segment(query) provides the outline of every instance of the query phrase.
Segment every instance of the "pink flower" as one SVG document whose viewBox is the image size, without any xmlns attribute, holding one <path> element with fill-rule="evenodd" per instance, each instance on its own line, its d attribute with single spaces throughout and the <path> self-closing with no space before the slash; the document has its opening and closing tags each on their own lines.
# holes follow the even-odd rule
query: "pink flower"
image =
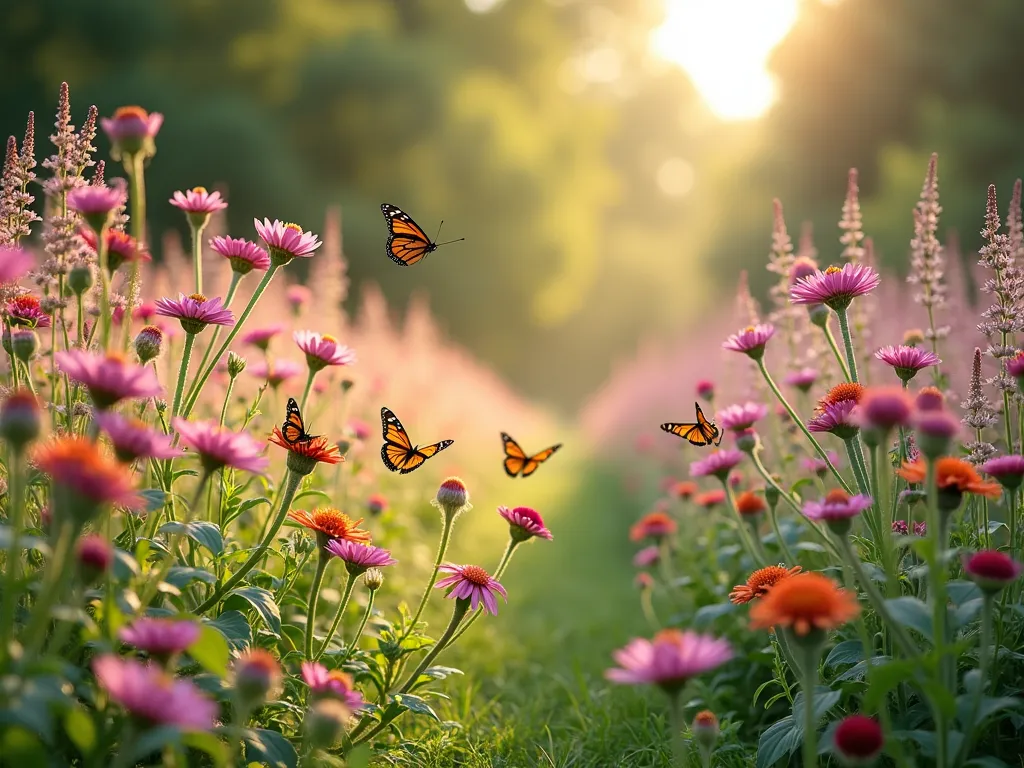
<svg viewBox="0 0 1024 768">
<path fill-rule="evenodd" d="M 1016 353 L 1016 355 L 1006 360 L 1006 367 L 1008 375 L 1019 380 L 1024 378 L 1024 351 Z"/>
<path fill-rule="evenodd" d="M 801 391 L 806 392 L 811 388 L 818 378 L 819 372 L 815 369 L 806 367 L 786 375 L 784 382 L 789 385 L 794 387 Z"/>
<path fill-rule="evenodd" d="M 117 178 L 112 181 L 111 186 L 97 186 L 91 185 L 74 188 L 67 192 L 66 200 L 68 208 L 76 212 L 88 221 L 94 230 L 99 230 L 103 226 L 95 226 L 97 222 L 105 224 L 110 214 L 125 204 L 127 199 L 126 186 L 123 179 Z"/>
<path fill-rule="evenodd" d="M 265 361 L 256 361 L 248 365 L 246 369 L 252 375 L 265 380 L 275 389 L 287 380 L 299 375 L 303 372 L 303 367 L 296 362 L 286 359 L 279 359 L 269 363 Z"/>
<path fill-rule="evenodd" d="M 25 276 L 34 266 L 34 259 L 29 253 L 20 248 L 5 246 L 0 246 L 0 283 L 9 283 L 16 282 Z"/>
<path fill-rule="evenodd" d="M 809 421 L 807 425 L 810 432 L 827 432 L 833 434 L 842 439 L 851 439 L 859 430 L 853 411 L 857 406 L 856 400 L 843 400 L 831 405 L 827 405 L 820 413 Z"/>
<path fill-rule="evenodd" d="M 887 431 L 900 426 L 906 426 L 910 423 L 913 410 L 913 404 L 909 396 L 900 387 L 878 387 L 865 389 L 860 401 L 857 416 L 861 427 Z"/>
<path fill-rule="evenodd" d="M 541 515 L 534 509 L 522 506 L 511 509 L 505 506 L 499 506 L 497 510 L 499 515 L 509 523 L 512 538 L 517 541 L 524 541 L 533 537 L 537 537 L 552 540 L 552 534 L 544 525 Z"/>
<path fill-rule="evenodd" d="M 654 684 L 670 692 L 677 692 L 692 678 L 716 668 L 729 661 L 733 656 L 729 643 L 725 640 L 689 631 L 684 632 L 676 629 L 666 629 L 658 633 L 652 640 L 634 639 L 622 649 L 614 652 L 613 657 L 619 667 L 607 670 L 604 675 L 610 681 L 623 684 Z"/>
<path fill-rule="evenodd" d="M 119 633 L 120 640 L 154 656 L 170 656 L 187 650 L 200 637 L 200 626 L 193 621 L 183 621 L 168 619 L 143 617 L 136 620 L 130 625 L 122 628 Z"/>
<path fill-rule="evenodd" d="M 373 433 L 372 428 L 367 422 L 353 417 L 348 423 L 348 428 L 355 438 L 359 440 L 367 440 Z"/>
<path fill-rule="evenodd" d="M 758 421 L 767 415 L 768 409 L 766 405 L 749 402 L 739 405 L 732 405 L 718 412 L 716 419 L 723 429 L 727 429 L 737 432 L 751 428 Z"/>
<path fill-rule="evenodd" d="M 282 222 L 278 220 L 271 221 L 265 218 L 262 224 L 258 219 L 254 219 L 254 225 L 260 237 L 268 247 L 272 263 L 281 266 L 289 262 L 295 257 L 311 257 L 322 243 L 312 232 L 305 232 L 298 225 Z"/>
<path fill-rule="evenodd" d="M 712 399 L 714 394 L 714 383 L 708 380 L 699 380 L 696 385 L 696 391 L 698 396 L 706 400 Z"/>
<path fill-rule="evenodd" d="M 497 615 L 497 604 L 494 593 L 500 594 L 507 601 L 507 594 L 503 586 L 489 575 L 483 568 L 473 565 L 457 565 L 448 563 L 438 566 L 438 572 L 453 574 L 437 582 L 435 588 L 453 587 L 446 596 L 453 599 L 467 599 L 471 601 L 470 609 L 475 611 L 480 604 L 493 615 Z"/>
<path fill-rule="evenodd" d="M 369 544 L 365 544 L 346 539 L 331 539 L 325 547 L 328 552 L 345 562 L 347 571 L 351 574 L 356 575 L 361 574 L 371 567 L 382 567 L 397 563 L 388 550 Z"/>
<path fill-rule="evenodd" d="M 639 568 L 644 568 L 649 567 L 657 563 L 660 558 L 660 550 L 658 546 L 652 545 L 639 550 L 633 558 L 633 565 Z"/>
<path fill-rule="evenodd" d="M 835 729 L 833 736 L 835 748 L 845 765 L 871 765 L 884 747 L 884 732 L 877 721 L 864 715 L 855 714 L 844 718 Z"/>
<path fill-rule="evenodd" d="M 133 311 L 133 318 L 144 323 L 150 322 L 157 315 L 157 308 L 155 304 L 150 302 L 146 302 L 137 306 Z"/>
<path fill-rule="evenodd" d="M 269 459 L 261 455 L 264 447 L 262 443 L 255 440 L 247 434 L 234 432 L 211 421 L 190 422 L 180 418 L 174 418 L 171 424 L 179 434 L 182 443 L 196 451 L 206 471 L 211 472 L 226 466 L 256 474 L 263 474 L 269 463 Z"/>
<path fill-rule="evenodd" d="M 234 325 L 234 317 L 230 310 L 223 308 L 221 298 L 207 299 L 203 294 L 193 294 L 189 296 L 179 293 L 179 299 L 160 298 L 156 303 L 158 315 L 179 319 L 182 328 L 186 333 L 195 334 L 200 332 L 210 324 L 223 325 Z"/>
<path fill-rule="evenodd" d="M 840 489 L 835 489 L 826 494 L 825 498 L 819 501 L 806 501 L 802 509 L 804 516 L 817 521 L 829 521 L 845 519 L 854 517 L 870 507 L 874 503 L 870 497 L 859 494 L 851 497 L 844 491 Z"/>
<path fill-rule="evenodd" d="M 284 330 L 284 326 L 280 324 L 276 324 L 268 327 L 254 329 L 241 335 L 241 342 L 247 344 L 254 346 L 264 351 L 268 349 L 271 339 L 275 336 L 279 334 Z"/>
<path fill-rule="evenodd" d="M 77 516 L 85 518 L 95 514 L 102 505 L 115 504 L 131 509 L 139 509 L 143 504 L 134 487 L 131 475 L 125 468 L 99 449 L 93 441 L 77 436 L 65 436 L 37 446 L 33 453 L 33 460 L 38 468 L 52 479 L 55 486 L 61 486 L 64 504 Z"/>
<path fill-rule="evenodd" d="M 113 560 L 113 549 L 106 539 L 96 534 L 89 534 L 80 538 L 76 546 L 76 557 L 80 567 L 95 578 L 107 571 Z"/>
<path fill-rule="evenodd" d="M 336 698 L 343 702 L 354 712 L 366 706 L 362 696 L 355 688 L 351 677 L 340 670 L 330 671 L 320 663 L 303 661 L 301 665 L 301 672 L 303 680 L 310 689 L 311 693 L 315 698 L 326 697 Z"/>
<path fill-rule="evenodd" d="M 6 305 L 5 310 L 10 325 L 28 328 L 46 328 L 51 326 L 51 319 L 41 308 L 40 298 L 30 294 L 24 294 L 14 298 Z"/>
<path fill-rule="evenodd" d="M 367 511 L 372 515 L 378 515 L 387 510 L 389 505 L 386 497 L 381 494 L 372 494 L 367 498 L 366 503 Z"/>
<path fill-rule="evenodd" d="M 837 311 L 845 309 L 855 298 L 869 293 L 879 285 L 880 279 L 879 275 L 872 267 L 862 264 L 847 263 L 841 268 L 831 266 L 824 271 L 817 270 L 813 275 L 801 279 L 791 288 L 790 297 L 792 303 L 805 305 L 824 304 Z"/>
<path fill-rule="evenodd" d="M 152 261 L 152 255 L 143 248 L 140 248 L 136 240 L 127 233 L 121 230 L 109 228 L 104 231 L 104 241 L 107 248 L 108 267 L 110 272 L 115 272 L 123 263 L 138 261 Z M 98 238 L 95 232 L 88 228 L 82 228 L 79 233 L 89 250 L 98 254 Z"/>
<path fill-rule="evenodd" d="M 297 313 L 312 299 L 312 291 L 304 285 L 291 285 L 286 291 L 286 299 L 289 303 L 293 311 Z"/>
<path fill-rule="evenodd" d="M 174 458 L 181 455 L 181 451 L 172 446 L 170 437 L 149 427 L 144 423 L 113 411 L 97 411 L 94 415 L 94 419 L 101 429 L 106 432 L 114 449 L 115 454 L 120 461 L 130 463 L 140 458 L 145 459 L 151 458 L 162 459 Z"/>
<path fill-rule="evenodd" d="M 756 360 L 763 357 L 765 347 L 768 341 L 775 333 L 775 328 L 770 324 L 759 324 L 755 326 L 749 326 L 745 329 L 731 335 L 721 346 L 725 349 L 744 353 Z"/>
<path fill-rule="evenodd" d="M 126 106 L 116 109 L 112 118 L 100 118 L 101 126 L 111 141 L 116 144 L 120 144 L 131 141 L 152 140 L 160 130 L 164 117 L 159 113 L 149 113 L 143 108 L 136 106 Z"/>
<path fill-rule="evenodd" d="M 236 273 L 244 275 L 254 270 L 265 271 L 270 267 L 270 258 L 265 250 L 247 239 L 218 236 L 210 240 L 210 246 L 215 252 L 228 259 L 232 269 Z"/>
<path fill-rule="evenodd" d="M 993 477 L 1006 488 L 1015 489 L 1019 487 L 1024 479 L 1024 456 L 1018 455 L 1005 455 L 990 459 L 981 465 L 980 469 Z"/>
<path fill-rule="evenodd" d="M 307 365 L 311 370 L 318 371 L 328 366 L 345 366 L 356 362 L 355 352 L 350 348 L 337 342 L 333 336 L 320 334 L 310 331 L 295 331 L 293 335 L 293 339 L 306 356 Z"/>
<path fill-rule="evenodd" d="M 211 730 L 219 710 L 216 703 L 205 696 L 189 680 L 174 680 L 153 663 L 143 663 L 133 659 L 122 659 L 109 653 L 94 659 L 92 666 L 99 684 L 111 698 L 119 703 L 133 715 L 152 724 L 176 726 L 188 730 Z"/>
<path fill-rule="evenodd" d="M 210 193 L 203 187 L 199 186 L 185 192 L 175 191 L 169 202 L 187 214 L 197 214 L 204 217 L 228 207 L 227 202 L 223 200 L 219 192 L 215 191 Z"/>
<path fill-rule="evenodd" d="M 995 550 L 982 550 L 964 558 L 963 565 L 965 573 L 982 589 L 988 592 L 997 592 L 1007 586 L 1018 578 L 1024 570 L 1024 566 L 1005 553 Z"/>
<path fill-rule="evenodd" d="M 822 478 L 828 471 L 828 464 L 821 458 L 816 456 L 812 457 L 805 457 L 801 459 L 801 465 L 806 471 L 813 472 Z M 829 461 L 833 466 L 838 467 L 840 460 L 839 455 L 834 451 L 829 450 L 825 452 Z"/>
<path fill-rule="evenodd" d="M 905 382 L 913 378 L 917 372 L 924 368 L 937 365 L 942 362 L 934 353 L 917 347 L 900 345 L 898 346 L 885 346 L 875 352 L 875 357 L 885 363 L 893 367 L 898 377 Z"/>
<path fill-rule="evenodd" d="M 728 477 L 730 471 L 743 460 L 744 455 L 741 451 L 734 449 L 715 450 L 707 458 L 690 463 L 690 476 L 695 477 L 700 477 L 712 475 L 723 480 Z"/>
<path fill-rule="evenodd" d="M 72 379 L 85 386 L 95 406 L 99 409 L 106 409 L 126 398 L 147 398 L 161 395 L 163 391 L 152 368 L 129 363 L 119 356 L 113 354 L 105 356 L 79 350 L 57 352 L 56 357 L 58 368 Z"/>
</svg>

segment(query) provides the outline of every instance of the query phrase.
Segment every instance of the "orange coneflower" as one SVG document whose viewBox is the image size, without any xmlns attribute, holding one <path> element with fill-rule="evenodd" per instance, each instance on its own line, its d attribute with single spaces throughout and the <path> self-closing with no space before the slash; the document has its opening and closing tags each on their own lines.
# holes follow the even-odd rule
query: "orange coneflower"
<svg viewBox="0 0 1024 768">
<path fill-rule="evenodd" d="M 322 435 L 308 440 L 302 440 L 292 443 L 286 441 L 279 427 L 275 427 L 269 441 L 274 444 L 286 449 L 293 455 L 307 459 L 314 464 L 318 462 L 333 464 L 345 461 L 337 445 L 330 443 L 327 437 Z"/>
<path fill-rule="evenodd" d="M 656 511 L 646 515 L 633 525 L 630 531 L 630 540 L 635 541 L 640 541 L 648 537 L 657 539 L 674 534 L 678 528 L 676 522 L 666 512 Z"/>
<path fill-rule="evenodd" d="M 803 637 L 815 630 L 828 630 L 838 627 L 855 617 L 860 610 L 854 594 L 840 588 L 830 579 L 814 572 L 799 574 L 782 580 L 769 590 L 751 611 L 751 627 L 755 629 L 779 627 L 791 628 L 797 635 Z"/>
<path fill-rule="evenodd" d="M 825 396 L 820 399 L 817 405 L 817 411 L 824 411 L 828 406 L 832 406 L 843 402 L 852 401 L 859 404 L 865 389 L 860 383 L 845 382 L 832 387 Z"/>
<path fill-rule="evenodd" d="M 754 515 L 764 512 L 767 508 L 767 503 L 763 497 L 752 491 L 745 491 L 736 498 L 736 509 L 739 514 L 743 516 Z"/>
<path fill-rule="evenodd" d="M 937 460 L 935 467 L 936 480 L 939 490 L 957 494 L 970 493 L 994 499 L 1001 497 L 1001 486 L 997 483 L 984 481 L 972 464 L 953 457 L 944 457 Z M 910 483 L 922 483 L 926 480 L 927 466 L 923 460 L 912 462 L 905 462 L 898 474 Z"/>
<path fill-rule="evenodd" d="M 324 547 L 328 541 L 333 539 L 346 540 L 366 544 L 371 541 L 371 535 L 368 531 L 358 528 L 359 524 L 363 522 L 362 518 L 355 520 L 335 508 L 316 508 L 310 512 L 299 510 L 289 511 L 288 517 L 303 526 L 316 532 L 318 541 Z"/>
<path fill-rule="evenodd" d="M 762 568 L 753 572 L 745 584 L 735 586 L 729 595 L 731 603 L 738 604 L 746 604 L 767 594 L 770 589 L 782 581 L 801 572 L 802 568 L 798 566 L 788 569 L 781 565 L 776 565 Z"/>
<path fill-rule="evenodd" d="M 55 487 L 63 491 L 56 496 L 58 510 L 64 509 L 72 514 L 81 524 L 97 512 L 100 506 L 111 503 L 133 509 L 141 506 L 141 500 L 134 487 L 130 473 L 111 457 L 103 454 L 94 442 L 81 437 L 63 437 L 38 446 L 33 455 L 33 460 L 40 470 L 49 475 Z"/>
</svg>

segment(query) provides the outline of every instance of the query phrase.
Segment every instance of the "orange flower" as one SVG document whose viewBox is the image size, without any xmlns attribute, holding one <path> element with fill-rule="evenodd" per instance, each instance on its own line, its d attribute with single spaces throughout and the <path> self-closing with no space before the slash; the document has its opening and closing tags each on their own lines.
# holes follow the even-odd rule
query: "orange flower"
<svg viewBox="0 0 1024 768">
<path fill-rule="evenodd" d="M 799 636 L 806 636 L 814 630 L 828 630 L 840 626 L 855 617 L 860 609 L 854 595 L 838 587 L 834 581 L 816 573 L 804 573 L 781 580 L 750 610 L 751 628 L 789 627 Z"/>
<path fill-rule="evenodd" d="M 964 460 L 951 457 L 942 457 L 935 464 L 937 486 L 940 490 L 962 493 L 971 493 L 993 499 L 997 499 L 1002 495 L 1001 486 L 997 483 L 984 481 L 973 466 Z M 921 459 L 914 462 L 905 462 L 898 474 L 911 483 L 922 483 L 926 480 L 927 464 Z"/>
<path fill-rule="evenodd" d="M 134 488 L 131 476 L 122 465 L 100 451 L 96 444 L 82 437 L 63 437 L 38 446 L 33 455 L 34 463 L 52 479 L 55 486 L 61 487 L 64 491 L 59 497 L 58 506 L 66 506 L 78 517 L 92 515 L 100 505 L 111 503 L 134 509 L 141 506 L 141 500 Z"/>
<path fill-rule="evenodd" d="M 678 498 L 685 500 L 689 499 L 697 493 L 699 489 L 696 483 L 692 481 L 681 481 L 675 484 L 671 489 L 672 494 Z"/>
<path fill-rule="evenodd" d="M 745 584 L 735 586 L 729 596 L 732 603 L 737 604 L 745 604 L 768 593 L 770 589 L 783 580 L 795 575 L 802 570 L 800 566 L 796 566 L 787 570 L 783 565 L 765 567 L 752 573 Z"/>
<path fill-rule="evenodd" d="M 318 508 L 310 512 L 299 510 L 289 511 L 288 517 L 303 526 L 316 532 L 318 540 L 324 542 L 333 539 L 348 540 L 359 543 L 368 544 L 371 540 L 371 534 L 367 531 L 358 528 L 363 519 L 353 520 L 347 515 L 334 508 Z"/>
<path fill-rule="evenodd" d="M 817 410 L 823 411 L 826 407 L 835 405 L 842 402 L 851 401 L 859 403 L 863 395 L 865 388 L 859 383 L 844 382 L 833 387 L 829 391 L 824 397 L 820 399 L 817 406 Z"/>
<path fill-rule="evenodd" d="M 764 498 L 752 491 L 745 491 L 738 496 L 736 500 L 736 508 L 738 513 L 743 516 L 760 514 L 768 508 Z"/>
<path fill-rule="evenodd" d="M 677 533 L 677 524 L 666 512 L 656 511 L 646 515 L 633 525 L 630 531 L 630 540 L 635 541 L 640 541 L 648 537 L 657 539 Z"/>
<path fill-rule="evenodd" d="M 326 436 L 318 436 L 310 440 L 305 440 L 290 444 L 284 438 L 279 427 L 275 427 L 269 441 L 283 448 L 296 455 L 312 461 L 334 464 L 345 460 L 336 444 L 330 444 Z"/>
</svg>

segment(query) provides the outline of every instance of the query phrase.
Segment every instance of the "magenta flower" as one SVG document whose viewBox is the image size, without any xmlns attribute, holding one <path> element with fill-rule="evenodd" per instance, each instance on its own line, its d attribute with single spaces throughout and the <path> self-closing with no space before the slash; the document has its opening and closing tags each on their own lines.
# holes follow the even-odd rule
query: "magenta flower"
<svg viewBox="0 0 1024 768">
<path fill-rule="evenodd" d="M 4 246 L 0 246 L 0 283 L 9 283 L 16 282 L 25 276 L 34 266 L 34 259 L 29 253 L 20 248 Z"/>
<path fill-rule="evenodd" d="M 536 537 L 552 540 L 552 534 L 544 525 L 541 515 L 534 509 L 522 506 L 511 509 L 505 506 L 499 506 L 497 510 L 499 515 L 509 523 L 511 537 L 517 541 L 524 541 Z"/>
<path fill-rule="evenodd" d="M 197 641 L 201 631 L 199 625 L 193 621 L 185 621 L 157 618 L 139 618 L 130 625 L 122 628 L 119 633 L 120 640 L 152 655 L 161 656 L 170 656 L 184 651 Z"/>
<path fill-rule="evenodd" d="M 245 275 L 254 270 L 265 271 L 270 267 L 270 258 L 266 251 L 253 242 L 243 238 L 234 238 L 218 236 L 209 240 L 210 248 L 228 260 L 233 271 L 241 275 Z"/>
<path fill-rule="evenodd" d="M 76 559 L 81 569 L 91 578 L 97 578 L 108 570 L 114 558 L 113 548 L 107 540 L 98 534 L 88 534 L 79 539 L 76 545 Z"/>
<path fill-rule="evenodd" d="M 706 400 L 710 400 L 713 399 L 714 393 L 714 385 L 712 381 L 708 380 L 699 380 L 697 383 L 695 388 L 698 396 Z"/>
<path fill-rule="evenodd" d="M 657 545 L 652 545 L 639 550 L 633 558 L 633 565 L 639 568 L 649 567 L 657 563 L 660 558 L 660 549 Z"/>
<path fill-rule="evenodd" d="M 802 509 L 804 516 L 817 521 L 829 521 L 840 520 L 855 517 L 874 503 L 870 497 L 859 494 L 851 497 L 844 491 L 840 489 L 835 489 L 826 494 L 825 498 L 819 501 L 806 501 Z"/>
<path fill-rule="evenodd" d="M 248 344 L 256 347 L 264 351 L 268 349 L 270 341 L 284 330 L 284 326 L 280 324 L 276 324 L 271 326 L 251 330 L 243 334 L 240 339 L 242 343 Z"/>
<path fill-rule="evenodd" d="M 503 586 L 489 575 L 483 568 L 473 565 L 458 565 L 447 563 L 438 567 L 439 572 L 453 574 L 435 583 L 435 588 L 453 587 L 446 596 L 455 599 L 467 599 L 471 601 L 470 609 L 475 610 L 480 604 L 493 615 L 497 615 L 497 604 L 494 593 L 500 594 L 507 601 L 507 593 Z"/>
<path fill-rule="evenodd" d="M 269 459 L 261 455 L 265 445 L 246 434 L 234 432 L 211 421 L 190 422 L 179 417 L 172 420 L 172 425 L 179 434 L 181 442 L 196 451 L 205 470 L 211 472 L 226 466 L 256 474 L 263 474 L 269 463 Z"/>
<path fill-rule="evenodd" d="M 5 311 L 10 325 L 28 328 L 46 328 L 51 326 L 51 318 L 41 309 L 41 302 L 39 298 L 30 294 L 24 294 L 16 297 L 7 303 Z"/>
<path fill-rule="evenodd" d="M 850 439 L 856 435 L 859 430 L 857 419 L 854 413 L 858 403 L 853 400 L 844 400 L 827 406 L 817 415 L 810 420 L 807 425 L 810 432 L 825 432 L 833 434 L 844 440 Z"/>
<path fill-rule="evenodd" d="M 211 730 L 219 711 L 218 704 L 206 697 L 191 681 L 171 678 L 155 664 L 120 658 L 108 653 L 95 659 L 92 666 L 99 684 L 113 700 L 119 703 L 134 716 L 155 725 L 175 726 L 187 730 Z"/>
<path fill-rule="evenodd" d="M 304 305 L 308 303 L 312 298 L 312 291 L 304 285 L 291 285 L 286 291 L 286 299 L 291 306 L 293 312 L 298 313 Z"/>
<path fill-rule="evenodd" d="M 133 364 L 116 355 L 105 356 L 79 350 L 57 352 L 56 358 L 59 369 L 73 380 L 85 386 L 95 406 L 99 409 L 106 409 L 126 398 L 145 398 L 159 396 L 163 391 L 152 368 Z"/>
<path fill-rule="evenodd" d="M 319 371 L 328 366 L 345 366 L 356 362 L 355 352 L 350 348 L 339 343 L 333 336 L 320 334 L 310 331 L 297 331 L 293 333 L 293 340 L 305 354 L 308 367 L 314 371 Z"/>
<path fill-rule="evenodd" d="M 215 191 L 210 193 L 201 185 L 185 192 L 175 191 L 169 202 L 187 214 L 192 215 L 197 215 L 203 218 L 228 207 L 227 202 L 223 200 L 219 192 Z"/>
<path fill-rule="evenodd" d="M 74 211 L 83 217 L 94 231 L 100 231 L 108 224 L 110 215 L 125 204 L 127 197 L 125 181 L 118 178 L 113 180 L 111 186 L 97 186 L 91 185 L 74 188 L 67 192 L 66 199 L 68 208 Z"/>
<path fill-rule="evenodd" d="M 995 550 L 983 550 L 963 558 L 963 567 L 966 574 L 973 581 L 984 591 L 994 593 L 999 591 L 1020 577 L 1024 570 L 1024 566 L 1005 553 Z"/>
<path fill-rule="evenodd" d="M 765 347 L 768 341 L 775 333 L 775 328 L 770 324 L 759 324 L 755 326 L 749 326 L 736 334 L 732 334 L 722 346 L 725 349 L 744 353 L 756 360 L 763 358 Z"/>
<path fill-rule="evenodd" d="M 980 466 L 981 470 L 993 477 L 1005 487 L 1009 489 L 1019 488 L 1024 478 L 1024 456 L 1018 455 L 1006 455 L 990 459 Z"/>
<path fill-rule="evenodd" d="M 181 456 L 181 451 L 172 445 L 170 436 L 152 429 L 144 423 L 113 411 L 97 411 L 94 416 L 95 421 L 108 436 L 118 459 L 127 464 L 142 458 L 168 459 Z"/>
<path fill-rule="evenodd" d="M 934 353 L 918 347 L 901 345 L 897 346 L 885 346 L 875 352 L 875 357 L 893 368 L 900 379 L 905 382 L 911 380 L 917 372 L 927 367 L 934 366 L 942 362 Z"/>
<path fill-rule="evenodd" d="M 767 415 L 768 409 L 765 405 L 748 401 L 741 405 L 731 405 L 718 412 L 716 419 L 723 429 L 739 432 L 753 427 L 755 423 Z"/>
<path fill-rule="evenodd" d="M 906 520 L 898 519 L 892 522 L 891 529 L 894 534 L 904 536 L 909 535 L 909 528 Z"/>
<path fill-rule="evenodd" d="M 808 392 L 817 380 L 819 373 L 816 369 L 805 367 L 786 375 L 784 382 L 789 385 L 794 387 L 803 392 Z"/>
<path fill-rule="evenodd" d="M 301 672 L 303 680 L 310 689 L 311 693 L 315 698 L 326 697 L 336 698 L 343 702 L 354 712 L 364 707 L 365 702 L 362 696 L 355 688 L 351 677 L 345 673 L 339 670 L 330 671 L 320 663 L 303 661 L 301 665 Z"/>
<path fill-rule="evenodd" d="M 879 430 L 884 432 L 900 426 L 906 426 L 910 423 L 913 412 L 913 403 L 910 397 L 899 387 L 866 388 L 861 398 L 856 416 L 862 428 Z"/>
<path fill-rule="evenodd" d="M 684 632 L 677 629 L 665 629 L 656 634 L 653 640 L 634 639 L 623 648 L 614 652 L 613 657 L 619 667 L 605 671 L 605 677 L 612 682 L 635 685 L 654 684 L 671 693 L 676 693 L 692 678 L 712 670 L 729 661 L 733 656 L 729 643 L 725 640 L 689 631 Z"/>
<path fill-rule="evenodd" d="M 282 222 L 278 220 L 271 221 L 265 218 L 262 224 L 258 219 L 254 219 L 254 225 L 260 237 L 268 247 L 272 263 L 278 266 L 283 266 L 296 257 L 311 257 L 322 243 L 312 232 L 305 232 L 298 225 Z"/>
<path fill-rule="evenodd" d="M 331 539 L 325 547 L 328 552 L 345 562 L 347 571 L 354 576 L 360 574 L 372 567 L 381 567 L 391 565 L 399 562 L 391 557 L 391 553 L 387 550 L 373 545 L 360 543 L 347 539 Z"/>
<path fill-rule="evenodd" d="M 233 325 L 235 321 L 232 312 L 223 307 L 221 298 L 207 299 L 203 294 L 193 294 L 189 296 L 179 293 L 179 299 L 160 298 L 156 303 L 156 314 L 178 319 L 185 333 L 196 334 L 200 332 L 210 324 L 223 325 Z"/>
<path fill-rule="evenodd" d="M 348 422 L 348 429 L 357 440 L 366 440 L 373 434 L 372 427 L 366 422 L 360 419 L 354 418 Z"/>
<path fill-rule="evenodd" d="M 135 239 L 127 233 L 119 229 L 107 228 L 104 233 L 104 242 L 107 249 L 108 269 L 112 274 L 126 262 L 143 261 L 151 261 L 153 256 L 144 248 L 140 247 Z M 98 254 L 98 236 L 92 229 L 82 227 L 79 232 L 90 252 Z"/>
<path fill-rule="evenodd" d="M 923 537 L 927 535 L 927 523 L 923 521 L 913 523 L 913 532 L 915 536 Z"/>
<path fill-rule="evenodd" d="M 116 109 L 112 118 L 100 118 L 101 126 L 115 148 L 115 159 L 120 159 L 120 154 L 131 154 L 145 150 L 147 155 L 153 154 L 153 140 L 161 128 L 164 119 L 161 113 L 149 113 L 139 106 L 127 106 Z"/>
<path fill-rule="evenodd" d="M 837 311 L 844 310 L 857 297 L 869 293 L 877 287 L 880 281 L 879 275 L 872 267 L 861 264 L 847 263 L 841 268 L 831 266 L 824 271 L 817 271 L 811 276 L 801 279 L 791 288 L 790 299 L 793 304 L 803 305 L 824 304 Z"/>
<path fill-rule="evenodd" d="M 1024 352 L 1018 352 L 1016 355 L 1006 360 L 1006 368 L 1008 375 L 1018 380 L 1024 379 Z"/>
<path fill-rule="evenodd" d="M 728 476 L 730 471 L 743 461 L 744 453 L 735 449 L 715 450 L 704 459 L 690 463 L 690 477 L 714 476 L 724 481 Z"/>
<path fill-rule="evenodd" d="M 286 381 L 299 375 L 303 372 L 303 368 L 300 364 L 288 359 L 278 359 L 271 363 L 267 361 L 256 361 L 247 365 L 246 371 L 260 379 L 264 379 L 275 389 Z"/>
</svg>

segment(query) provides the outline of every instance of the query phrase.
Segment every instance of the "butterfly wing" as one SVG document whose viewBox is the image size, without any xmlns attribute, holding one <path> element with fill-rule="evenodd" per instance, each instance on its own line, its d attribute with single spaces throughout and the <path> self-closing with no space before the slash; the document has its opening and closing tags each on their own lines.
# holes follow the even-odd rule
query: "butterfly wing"
<svg viewBox="0 0 1024 768">
<path fill-rule="evenodd" d="M 523 469 L 526 463 L 527 457 L 525 453 L 519 445 L 508 433 L 501 432 L 505 457 L 503 464 L 506 473 L 511 477 L 516 477 Z"/>
<path fill-rule="evenodd" d="M 524 478 L 530 476 L 539 468 L 540 464 L 544 462 L 560 448 L 562 444 L 556 444 L 528 458 L 522 470 L 522 475 Z"/>
<path fill-rule="evenodd" d="M 286 408 L 286 417 L 281 428 L 282 435 L 286 443 L 290 445 L 294 445 L 301 442 L 307 442 L 319 436 L 308 434 L 297 403 L 294 398 L 289 398 Z"/>
<path fill-rule="evenodd" d="M 402 266 L 412 266 L 437 247 L 409 215 L 396 206 L 386 203 L 381 206 L 382 212 L 388 224 L 390 234 L 386 247 L 387 254 L 393 261 Z"/>
<path fill-rule="evenodd" d="M 665 423 L 661 425 L 661 429 L 689 441 L 693 445 L 701 446 L 709 444 L 710 441 L 699 423 Z"/>
<path fill-rule="evenodd" d="M 701 433 L 705 440 L 705 444 L 710 444 L 717 437 L 718 441 L 717 445 L 721 443 L 722 434 L 715 423 L 707 420 L 699 404 L 695 403 L 697 423 L 700 428 Z"/>
<path fill-rule="evenodd" d="M 451 445 L 454 440 L 445 440 L 420 448 L 414 447 L 407 433 L 397 416 L 388 407 L 381 408 L 382 428 L 384 443 L 381 450 L 381 456 L 384 464 L 391 471 L 406 474 L 418 468 L 428 459 Z"/>
</svg>

